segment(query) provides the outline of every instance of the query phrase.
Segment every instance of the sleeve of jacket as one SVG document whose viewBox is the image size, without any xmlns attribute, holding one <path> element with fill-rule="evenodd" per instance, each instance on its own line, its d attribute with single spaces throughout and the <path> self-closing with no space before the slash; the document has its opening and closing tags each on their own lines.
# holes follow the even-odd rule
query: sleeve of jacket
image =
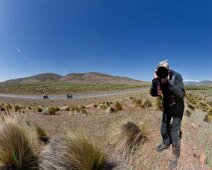
<svg viewBox="0 0 212 170">
<path fill-rule="evenodd" d="M 173 79 L 169 81 L 169 89 L 172 94 L 179 98 L 184 98 L 185 93 L 184 92 L 184 86 L 182 76 L 179 74 L 174 75 L 172 78 Z"/>
<path fill-rule="evenodd" d="M 158 96 L 157 89 L 157 79 L 153 79 L 152 82 L 152 84 L 150 90 L 150 94 L 154 97 Z"/>
</svg>

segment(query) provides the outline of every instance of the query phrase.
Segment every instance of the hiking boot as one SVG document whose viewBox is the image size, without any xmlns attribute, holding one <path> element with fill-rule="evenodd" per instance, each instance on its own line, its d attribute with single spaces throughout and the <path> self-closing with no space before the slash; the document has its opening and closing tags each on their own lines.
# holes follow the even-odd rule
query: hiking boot
<svg viewBox="0 0 212 170">
<path fill-rule="evenodd" d="M 175 155 L 173 155 L 173 157 L 169 162 L 169 169 L 172 170 L 177 168 L 177 164 L 178 164 L 179 157 Z"/>
<path fill-rule="evenodd" d="M 162 144 L 158 145 L 156 149 L 158 152 L 162 152 L 164 149 L 168 149 L 169 147 L 169 145 L 165 145 L 163 142 Z"/>
</svg>

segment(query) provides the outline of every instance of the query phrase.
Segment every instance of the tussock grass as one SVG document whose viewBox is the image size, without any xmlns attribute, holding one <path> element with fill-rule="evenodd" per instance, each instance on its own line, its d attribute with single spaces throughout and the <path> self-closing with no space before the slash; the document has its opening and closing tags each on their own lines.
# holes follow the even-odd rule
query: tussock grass
<svg viewBox="0 0 212 170">
<path fill-rule="evenodd" d="M 133 122 L 129 120 L 126 120 L 126 121 L 116 124 L 114 128 L 113 126 L 111 138 L 112 144 L 116 145 L 115 146 L 115 150 L 119 152 L 123 152 L 127 150 L 129 151 L 136 148 L 140 145 L 147 141 L 149 132 L 148 128 L 146 124 L 143 124 L 140 126 Z"/>
<path fill-rule="evenodd" d="M 36 111 L 41 112 L 43 111 L 43 107 L 39 106 L 37 108 L 36 106 Z"/>
<path fill-rule="evenodd" d="M 71 109 L 67 106 L 62 106 L 61 108 L 60 106 L 60 111 L 69 111 Z"/>
<path fill-rule="evenodd" d="M 41 159 L 41 168 L 45 170 L 52 169 L 63 169 L 84 170 L 100 170 L 107 169 L 107 162 L 105 156 L 105 154 L 100 151 L 100 149 L 95 146 L 93 142 L 91 142 L 85 134 L 81 132 L 77 132 L 73 133 L 71 132 L 67 132 L 66 134 L 52 140 L 42 154 Z"/>
<path fill-rule="evenodd" d="M 0 142 L 0 169 L 39 169 L 38 166 L 38 162 L 37 158 L 34 153 L 33 150 L 32 142 L 29 133 L 24 126 L 11 119 L 6 119 L 0 127 L 0 137 L 1 135 Z"/>
<path fill-rule="evenodd" d="M 0 111 L 6 111 L 4 104 L 5 103 L 1 103 L 0 106 Z"/>
<path fill-rule="evenodd" d="M 46 141 L 47 143 L 49 139 L 46 132 L 43 128 L 38 125 L 37 126 L 36 124 L 35 129 L 37 133 L 38 139 L 46 143 Z"/>
<path fill-rule="evenodd" d="M 74 112 L 79 113 L 80 112 L 80 108 L 77 106 L 73 106 L 72 108 L 71 106 L 71 111 Z"/>
<path fill-rule="evenodd" d="M 23 109 L 24 108 L 20 105 L 15 105 L 14 108 L 15 112 L 20 112 L 22 108 Z"/>
<path fill-rule="evenodd" d="M 191 110 L 187 109 L 186 109 L 184 114 L 188 117 L 190 117 L 192 114 Z"/>
<path fill-rule="evenodd" d="M 106 110 L 108 107 L 109 106 L 105 103 L 100 103 L 98 106 L 99 109 Z"/>
<path fill-rule="evenodd" d="M 141 108 L 148 108 L 153 106 L 152 103 L 149 99 L 144 99 L 146 100 L 142 103 Z"/>
<path fill-rule="evenodd" d="M 193 112 L 195 110 L 195 106 L 191 104 L 188 104 L 188 108 L 192 110 Z"/>
<path fill-rule="evenodd" d="M 42 114 L 47 115 L 56 115 L 56 112 L 60 111 L 59 107 L 53 106 L 49 106 L 51 107 L 48 107 L 41 112 Z"/>
<path fill-rule="evenodd" d="M 88 115 L 88 113 L 85 109 L 81 109 L 80 112 L 82 114 Z"/>
<path fill-rule="evenodd" d="M 210 116 L 212 116 L 212 108 L 207 114 Z"/>
<path fill-rule="evenodd" d="M 138 99 L 133 99 L 132 104 L 136 107 L 141 107 L 142 103 L 142 99 L 140 98 Z"/>
<path fill-rule="evenodd" d="M 207 123 L 211 123 L 212 121 L 212 108 L 209 112 L 208 110 L 207 116 L 206 114 L 204 121 L 209 122 Z"/>
<path fill-rule="evenodd" d="M 116 102 L 113 107 L 115 110 L 115 111 L 119 111 L 123 110 L 123 108 L 121 104 L 122 103 Z"/>
</svg>

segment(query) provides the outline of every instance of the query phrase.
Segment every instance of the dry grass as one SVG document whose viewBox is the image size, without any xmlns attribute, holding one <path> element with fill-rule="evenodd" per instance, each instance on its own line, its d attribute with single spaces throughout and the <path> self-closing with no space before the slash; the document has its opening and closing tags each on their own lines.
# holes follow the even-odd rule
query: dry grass
<svg viewBox="0 0 212 170">
<path fill-rule="evenodd" d="M 6 111 L 5 107 L 3 103 L 1 103 L 0 106 L 0 111 Z"/>
<path fill-rule="evenodd" d="M 106 110 L 108 107 L 108 105 L 104 103 L 100 103 L 98 106 L 99 109 Z"/>
<path fill-rule="evenodd" d="M 39 106 L 36 108 L 36 111 L 41 112 L 43 111 L 43 107 Z"/>
<path fill-rule="evenodd" d="M 84 170 L 100 170 L 107 169 L 107 164 L 105 156 L 100 150 L 101 149 L 96 148 L 94 144 L 90 141 L 84 133 L 78 132 L 73 133 L 69 132 L 66 133 L 66 134 L 52 140 L 46 149 L 42 154 L 41 162 L 41 166 L 44 170 L 53 169 L 63 169 Z"/>
<path fill-rule="evenodd" d="M 36 124 L 35 129 L 37 133 L 38 139 L 46 143 L 46 141 L 47 143 L 49 139 L 46 132 L 43 128 L 38 125 L 37 126 Z"/>
<path fill-rule="evenodd" d="M 146 100 L 142 103 L 141 108 L 148 108 L 153 106 L 152 103 L 149 99 L 144 99 Z"/>
<path fill-rule="evenodd" d="M 111 138 L 111 143 L 115 145 L 116 151 L 120 152 L 129 151 L 136 148 L 141 144 L 145 142 L 148 138 L 148 136 L 149 132 L 146 124 L 143 124 L 140 126 L 129 120 L 116 124 L 114 128 L 113 126 Z"/>
<path fill-rule="evenodd" d="M 23 109 L 25 108 L 21 105 L 16 105 L 18 104 L 14 105 L 14 110 L 15 112 L 19 112 Z"/>
<path fill-rule="evenodd" d="M 188 108 L 192 110 L 193 112 L 195 110 L 195 106 L 191 105 L 193 104 L 188 104 Z"/>
<path fill-rule="evenodd" d="M 142 99 L 140 98 L 138 99 L 133 99 L 132 104 L 136 107 L 141 107 L 142 105 Z"/>
<path fill-rule="evenodd" d="M 0 142 L 0 169 L 38 169 L 38 161 L 34 153 L 32 147 L 33 149 L 31 138 L 28 131 L 23 126 L 19 124 L 15 121 L 10 119 L 8 119 L 1 125 L 0 130 L 0 137 L 1 135 Z"/>
<path fill-rule="evenodd" d="M 54 106 L 50 106 L 52 107 L 49 107 L 43 110 L 42 111 L 41 113 L 45 115 L 55 115 L 56 113 L 56 112 L 60 111 L 59 107 Z"/>
<path fill-rule="evenodd" d="M 192 114 L 191 110 L 187 109 L 186 109 L 184 114 L 188 117 L 190 117 Z"/>
<path fill-rule="evenodd" d="M 119 111 L 123 110 L 122 104 L 118 102 L 116 102 L 113 107 L 117 113 L 117 111 Z"/>
</svg>

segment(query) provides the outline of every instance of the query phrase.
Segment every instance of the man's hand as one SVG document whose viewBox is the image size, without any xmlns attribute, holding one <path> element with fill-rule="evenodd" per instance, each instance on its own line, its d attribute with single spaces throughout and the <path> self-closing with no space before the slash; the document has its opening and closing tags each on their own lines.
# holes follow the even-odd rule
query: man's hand
<svg viewBox="0 0 212 170">
<path fill-rule="evenodd" d="M 158 77 L 156 73 L 157 71 L 156 69 L 154 73 L 154 78 L 156 78 L 157 80 Z"/>
<path fill-rule="evenodd" d="M 170 79 L 169 75 L 168 74 L 167 78 L 161 79 L 161 82 L 164 84 L 168 83 Z"/>
</svg>

